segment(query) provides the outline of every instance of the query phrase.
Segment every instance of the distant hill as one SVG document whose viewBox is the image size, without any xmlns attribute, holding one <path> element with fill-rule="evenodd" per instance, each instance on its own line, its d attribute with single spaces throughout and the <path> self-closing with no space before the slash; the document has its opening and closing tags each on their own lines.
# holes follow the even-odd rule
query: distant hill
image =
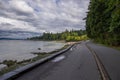
<svg viewBox="0 0 120 80">
<path fill-rule="evenodd" d="M 36 32 L 22 31 L 14 31 L 6 30 L 8 31 L 2 30 L 0 30 L 0 40 L 18 40 L 25 39 L 29 37 L 39 36 L 43 34 L 41 33 Z"/>
<path fill-rule="evenodd" d="M 11 38 L 0 38 L 0 40 L 23 40 L 25 39 L 21 39 Z"/>
</svg>

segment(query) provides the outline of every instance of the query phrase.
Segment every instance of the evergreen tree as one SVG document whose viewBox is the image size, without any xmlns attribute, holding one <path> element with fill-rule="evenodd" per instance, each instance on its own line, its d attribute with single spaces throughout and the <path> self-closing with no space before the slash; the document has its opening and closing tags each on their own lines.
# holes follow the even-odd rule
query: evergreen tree
<svg viewBox="0 0 120 80">
<path fill-rule="evenodd" d="M 86 32 L 85 30 L 74 30 L 70 31 L 66 30 L 64 32 L 60 33 L 54 33 L 56 34 L 50 33 L 43 33 L 43 35 L 42 36 L 29 38 L 31 40 L 46 40 L 50 41 L 55 40 L 59 40 L 72 41 L 78 41 L 82 40 L 87 39 Z M 83 37 L 84 34 L 85 37 Z"/>
<path fill-rule="evenodd" d="M 120 45 L 120 0 L 90 0 L 89 11 L 87 15 L 86 22 L 86 29 L 88 37 L 91 37 L 89 38 L 93 39 L 98 42 L 111 45 Z"/>
</svg>

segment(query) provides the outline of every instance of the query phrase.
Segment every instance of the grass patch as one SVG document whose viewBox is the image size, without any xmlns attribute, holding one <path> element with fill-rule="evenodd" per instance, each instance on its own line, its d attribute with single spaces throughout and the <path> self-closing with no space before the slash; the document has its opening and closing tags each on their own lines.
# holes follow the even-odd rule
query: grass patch
<svg viewBox="0 0 120 80">
<path fill-rule="evenodd" d="M 111 46 L 111 45 L 98 43 L 93 41 L 93 43 L 103 46 L 104 46 L 112 48 L 119 50 L 120 50 L 120 46 Z"/>
<path fill-rule="evenodd" d="M 115 49 L 120 50 L 120 46 L 109 46 Z"/>
</svg>

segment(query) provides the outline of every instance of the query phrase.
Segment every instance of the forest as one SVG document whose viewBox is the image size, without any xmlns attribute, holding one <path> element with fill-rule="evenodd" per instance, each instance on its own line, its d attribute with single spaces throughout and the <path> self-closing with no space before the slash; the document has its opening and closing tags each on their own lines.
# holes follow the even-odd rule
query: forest
<svg viewBox="0 0 120 80">
<path fill-rule="evenodd" d="M 97 42 L 113 46 L 120 46 L 120 0 L 90 0 L 90 6 L 89 4 L 86 20 L 86 26 L 87 36 Z"/>
<path fill-rule="evenodd" d="M 69 41 L 79 41 L 88 39 L 86 33 L 86 31 L 84 30 L 70 30 L 72 31 L 65 30 L 64 32 L 58 33 L 44 33 L 42 34 L 44 35 L 30 38 L 27 39 L 32 40 L 42 40 L 46 41 L 44 40 L 48 41 L 59 40 L 57 41 L 62 40 L 64 40 L 68 42 Z"/>
</svg>

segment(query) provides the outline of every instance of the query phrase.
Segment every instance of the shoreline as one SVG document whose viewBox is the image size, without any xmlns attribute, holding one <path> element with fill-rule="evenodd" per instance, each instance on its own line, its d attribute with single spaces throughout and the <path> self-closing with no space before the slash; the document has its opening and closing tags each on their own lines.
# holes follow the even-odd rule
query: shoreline
<svg viewBox="0 0 120 80">
<path fill-rule="evenodd" d="M 33 53 L 30 54 L 38 55 L 36 57 L 29 59 L 20 61 L 20 62 L 15 61 L 17 60 L 5 60 L 5 61 L 0 63 L 0 64 L 7 65 L 2 69 L 0 71 L 0 76 L 6 73 L 16 69 L 18 68 L 26 65 L 34 62 L 41 59 L 51 55 L 55 53 L 63 50 L 64 49 L 65 49 L 71 45 L 66 44 L 68 45 L 65 44 L 62 48 L 54 50 L 54 51 L 49 52 L 45 52 L 41 53 L 42 52 L 35 53 L 37 52 Z M 8 67 L 8 65 L 9 65 L 9 66 Z"/>
<path fill-rule="evenodd" d="M 61 41 L 63 42 L 55 42 L 57 41 L 52 42 L 48 41 L 50 42 L 46 41 L 35 41 L 21 40 L 16 40 L 18 41 L 14 40 L 3 40 L 5 41 L 0 41 L 0 46 L 1 44 L 0 51 L 1 51 L 0 54 L 0 62 L 3 62 L 5 60 L 14 60 L 21 61 L 25 59 L 25 60 L 28 59 L 35 57 L 37 56 L 34 55 L 30 53 L 32 52 L 50 52 L 56 50 L 54 49 L 58 49 L 64 46 L 65 44 L 65 42 Z"/>
</svg>

